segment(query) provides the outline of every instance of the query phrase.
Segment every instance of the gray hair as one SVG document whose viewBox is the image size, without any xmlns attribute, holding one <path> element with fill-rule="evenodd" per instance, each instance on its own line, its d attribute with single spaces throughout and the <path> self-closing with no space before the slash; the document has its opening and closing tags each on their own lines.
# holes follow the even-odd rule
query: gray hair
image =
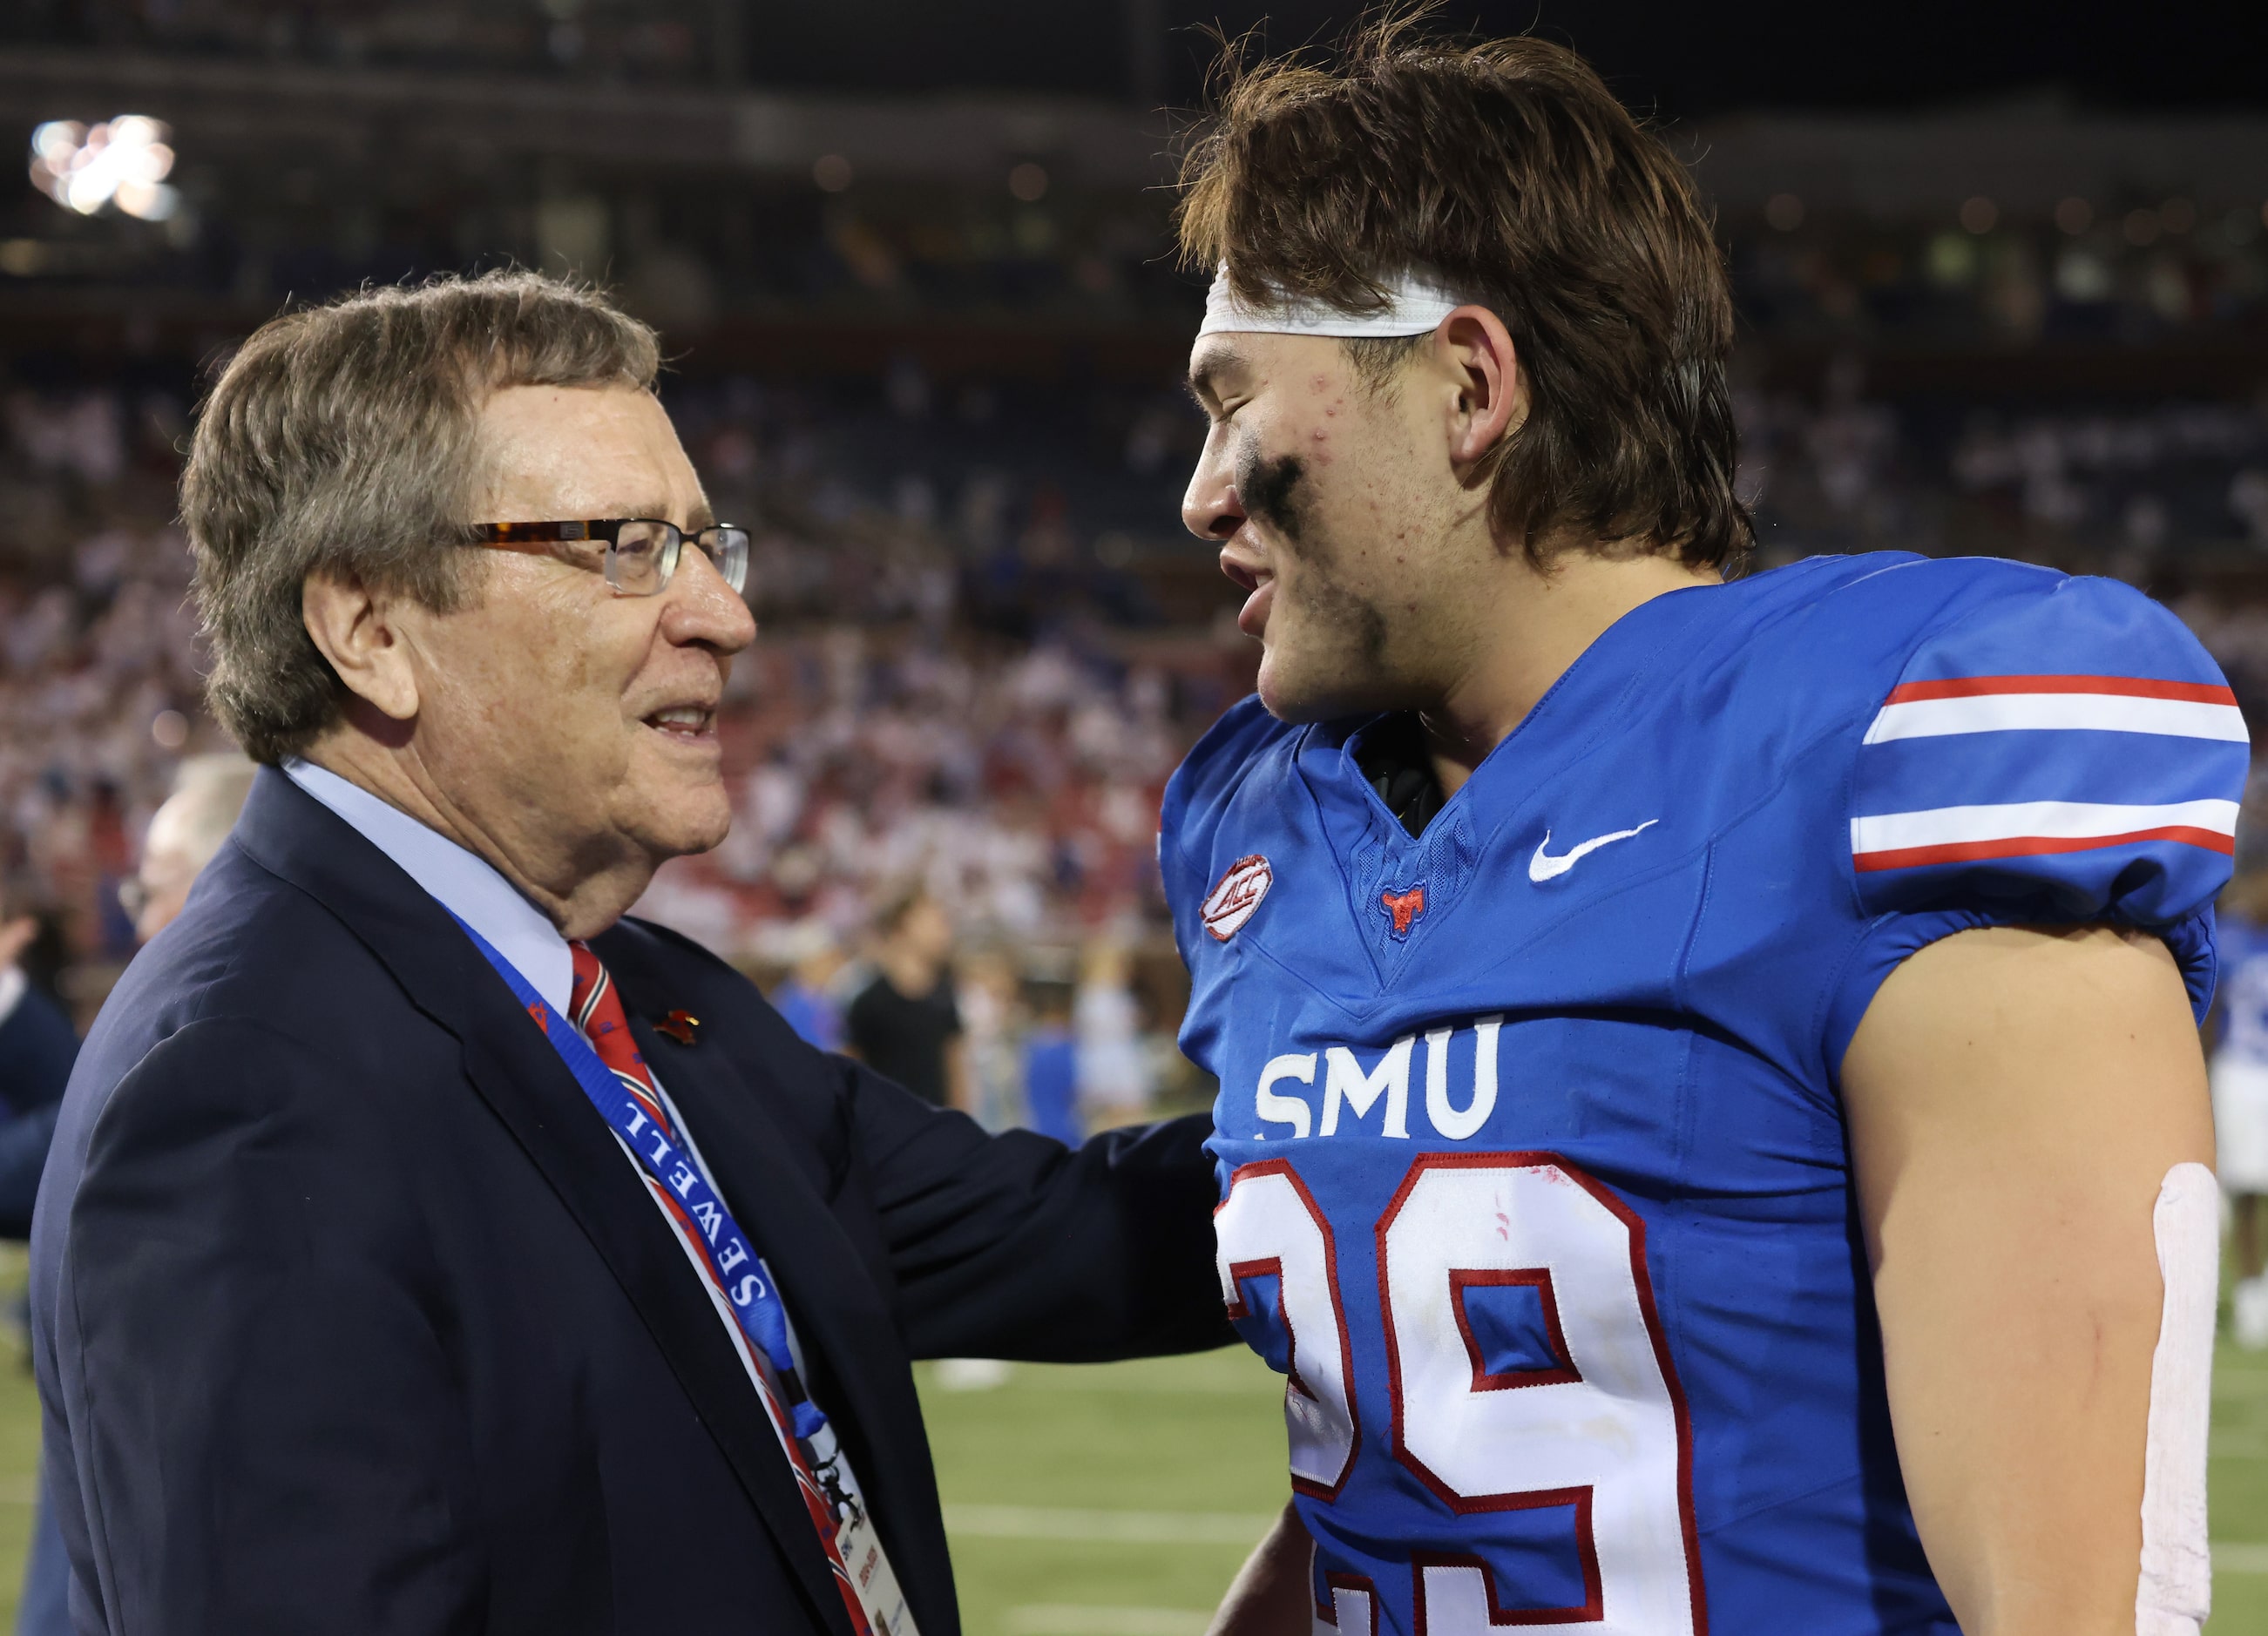
<svg viewBox="0 0 2268 1636">
<path fill-rule="evenodd" d="M 195 595 L 215 660 L 206 689 L 213 713 L 255 761 L 275 764 L 301 751 L 338 717 L 344 688 L 304 627 L 301 590 L 311 573 L 351 577 L 446 613 L 466 605 L 471 583 L 464 551 L 480 470 L 477 420 L 489 395 L 515 385 L 652 387 L 659 365 L 655 334 L 592 290 L 524 270 L 369 290 L 270 320 L 244 342 L 202 408 L 181 485 L 182 517 L 195 557 Z"/>
<path fill-rule="evenodd" d="M 249 794 L 258 766 L 247 756 L 232 751 L 187 757 L 178 767 L 171 795 L 151 820 L 151 833 L 157 836 L 163 823 L 167 840 L 201 870 L 225 842 Z"/>
</svg>

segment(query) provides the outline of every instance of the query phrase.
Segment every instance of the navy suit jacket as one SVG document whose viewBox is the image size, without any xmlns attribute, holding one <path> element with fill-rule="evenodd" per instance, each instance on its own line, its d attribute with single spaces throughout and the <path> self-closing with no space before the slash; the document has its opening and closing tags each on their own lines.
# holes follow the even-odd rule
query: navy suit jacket
<svg viewBox="0 0 2268 1636">
<path fill-rule="evenodd" d="M 786 1464 L 704 1289 L 619 1148 L 549 1043 L 448 914 L 350 826 L 270 769 L 182 915 L 131 966 L 91 1033 L 68 1093 L 33 1234 L 33 1316 L 49 1482 L 73 1563 L 73 1617 L 81 1632 L 206 1636 L 850 1631 Z M 995 1136 L 798 1038 L 737 972 L 669 931 L 628 921 L 597 940 L 646 1055 L 686 1118 L 735 1214 L 774 1267 L 805 1350 L 813 1394 L 835 1419 L 924 1636 L 958 1636 L 950 1562 L 909 1360 L 929 1354 L 1076 1361 L 1205 1348 L 1229 1340 L 1211 1260 L 1212 1177 L 1203 1119 L 1107 1135 L 1074 1152 L 1027 1132 Z M 657 1037 L 650 1023 L 680 1009 L 702 1019 L 694 1045 Z"/>
</svg>

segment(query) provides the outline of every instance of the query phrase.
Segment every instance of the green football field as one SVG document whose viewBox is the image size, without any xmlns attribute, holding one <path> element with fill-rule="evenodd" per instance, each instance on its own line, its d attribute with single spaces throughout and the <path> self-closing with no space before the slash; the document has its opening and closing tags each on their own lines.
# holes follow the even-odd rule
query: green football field
<svg viewBox="0 0 2268 1636">
<path fill-rule="evenodd" d="M 924 1369 L 923 1385 L 969 1636 L 1201 1636 L 1211 1607 L 1285 1498 L 1281 1381 L 1241 1348 L 1183 1360 L 1081 1368 L 1018 1366 L 993 1390 L 948 1390 L 935 1368 Z M 2213 1630 L 2219 1636 L 2268 1636 L 2268 1355 L 2223 1348 L 2216 1376 L 2212 1500 L 2217 1570 Z"/>
<path fill-rule="evenodd" d="M 921 1381 L 954 1546 L 968 1636 L 1200 1636 L 1214 1603 L 1284 1499 L 1281 1381 L 1241 1348 L 1187 1359 L 1086 1368 L 1014 1366 L 998 1384 L 955 1387 L 955 1371 L 924 1365 Z M 2213 1630 L 2220 1636 L 2268 1634 L 2268 1355 L 2223 1349 L 2216 1380 L 2213 1478 L 2217 1574 Z M 37 1438 L 36 1397 L 20 1354 L 0 1362 L 0 1632 L 11 1631 L 30 1521 Z M 0 1266 L 0 1288 L 21 1288 L 20 1257 Z"/>
</svg>

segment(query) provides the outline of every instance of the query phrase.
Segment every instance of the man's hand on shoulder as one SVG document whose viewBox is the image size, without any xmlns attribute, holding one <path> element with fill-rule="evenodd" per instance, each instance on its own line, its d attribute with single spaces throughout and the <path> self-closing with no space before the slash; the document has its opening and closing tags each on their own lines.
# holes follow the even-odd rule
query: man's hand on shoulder
<svg viewBox="0 0 2268 1636">
<path fill-rule="evenodd" d="M 1902 1467 L 1925 1549 L 1963 1628 L 1976 1636 L 2122 1636 L 2133 1631 L 2150 1379 L 2163 1301 L 2152 1221 L 2160 1185 L 2175 1164 L 2213 1157 L 2203 1059 L 2180 970 L 2157 938 L 2097 927 L 2058 931 L 1999 928 L 1962 933 L 1922 949 L 1884 981 L 1852 1042 L 1841 1069 L 1856 1178 L 1883 1333 L 1889 1393 Z"/>
</svg>

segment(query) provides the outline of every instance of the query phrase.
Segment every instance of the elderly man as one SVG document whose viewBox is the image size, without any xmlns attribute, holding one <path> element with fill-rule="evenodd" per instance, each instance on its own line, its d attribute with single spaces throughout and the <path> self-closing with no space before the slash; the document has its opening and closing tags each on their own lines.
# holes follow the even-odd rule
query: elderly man
<svg viewBox="0 0 2268 1636">
<path fill-rule="evenodd" d="M 136 943 L 146 943 L 180 915 L 198 874 L 225 844 L 248 796 L 257 767 L 240 752 L 225 752 L 187 757 L 176 770 L 173 792 L 150 818 L 136 875 L 120 887 L 120 903 L 133 916 Z"/>
<path fill-rule="evenodd" d="M 1026 1133 L 997 1137 L 799 1039 L 733 971 L 677 937 L 622 917 L 662 860 L 717 845 L 729 822 L 714 717 L 733 656 L 750 642 L 743 533 L 718 525 L 652 387 L 654 337 L 592 295 L 523 274 L 368 293 L 279 319 L 252 337 L 216 387 L 195 435 L 183 497 L 215 657 L 211 703 L 263 769 L 235 832 L 178 921 L 128 972 L 79 1059 L 42 1199 L 33 1280 L 37 1363 L 80 1630 L 145 1632 L 777 1632 L 954 1636 L 954 1592 L 909 1358 L 942 1354 L 1082 1360 L 1216 1345 L 1225 1337 L 1211 1253 L 1202 1120 L 1064 1148 Z"/>
</svg>

